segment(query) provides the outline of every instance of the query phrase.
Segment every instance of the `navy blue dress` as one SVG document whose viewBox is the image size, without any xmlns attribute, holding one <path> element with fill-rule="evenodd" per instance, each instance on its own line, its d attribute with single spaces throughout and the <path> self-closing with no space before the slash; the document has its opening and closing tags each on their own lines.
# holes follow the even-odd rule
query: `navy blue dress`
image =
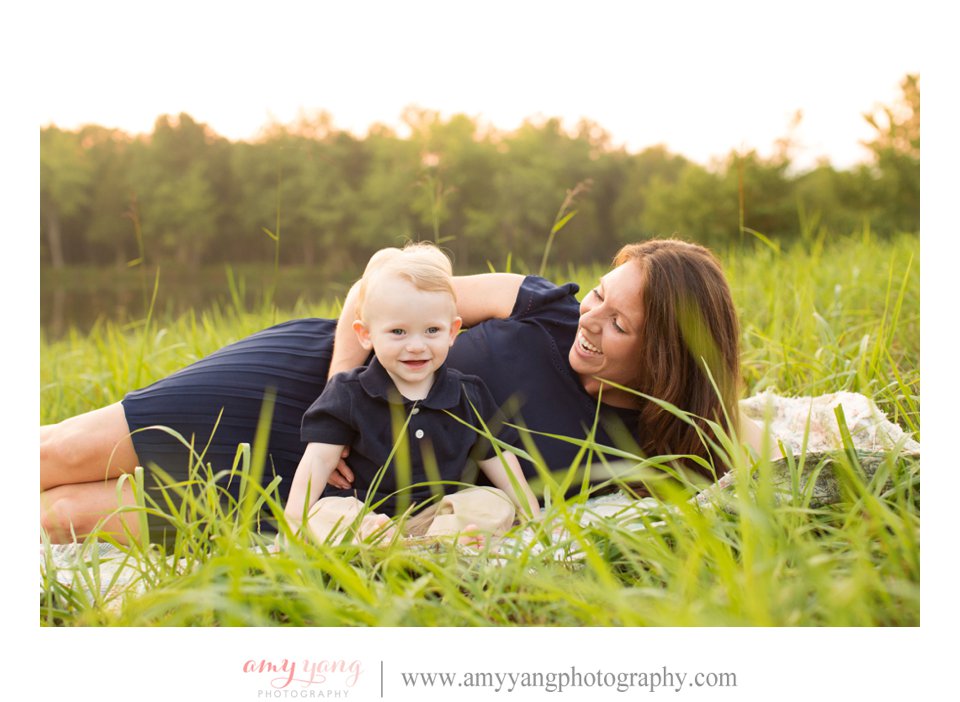
<svg viewBox="0 0 960 702">
<path fill-rule="evenodd" d="M 276 399 L 263 482 L 281 475 L 280 497 L 284 501 L 305 445 L 300 438 L 301 417 L 324 388 L 332 352 L 336 320 L 310 318 L 285 322 L 240 340 L 143 389 L 129 393 L 122 401 L 138 458 L 148 472 L 156 465 L 177 481 L 188 478 L 190 452 L 170 434 L 152 427 L 159 424 L 173 429 L 193 444 L 215 470 L 227 470 L 232 466 L 239 442 L 252 443 L 266 392 L 272 392 Z M 530 430 L 583 439 L 596 419 L 597 401 L 585 392 L 566 358 L 575 337 L 579 318 L 578 286 L 571 283 L 559 286 L 537 276 L 527 276 L 522 283 L 510 318 L 489 320 L 461 333 L 449 354 L 448 364 L 461 372 L 481 377 L 509 420 L 519 422 Z M 548 467 L 560 471 L 572 463 L 579 448 L 562 440 L 530 434 Z M 596 439 L 602 444 L 613 444 L 609 437 L 635 425 L 636 413 L 601 404 L 601 420 Z M 533 465 L 521 460 L 526 475 L 537 475 Z M 163 529 L 162 522 L 151 520 L 151 535 Z"/>
</svg>

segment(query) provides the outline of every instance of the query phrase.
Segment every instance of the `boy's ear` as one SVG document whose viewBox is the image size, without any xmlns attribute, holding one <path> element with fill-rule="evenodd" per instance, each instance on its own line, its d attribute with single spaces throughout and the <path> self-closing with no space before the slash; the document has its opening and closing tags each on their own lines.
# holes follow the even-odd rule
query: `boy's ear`
<svg viewBox="0 0 960 702">
<path fill-rule="evenodd" d="M 353 329 L 362 348 L 368 351 L 372 348 L 372 343 L 369 329 L 365 323 L 362 320 L 358 319 L 353 322 Z"/>
<path fill-rule="evenodd" d="M 451 324 L 451 328 L 450 345 L 452 346 L 455 341 L 460 330 L 462 326 L 462 318 L 458 316 L 453 319 Z"/>
</svg>

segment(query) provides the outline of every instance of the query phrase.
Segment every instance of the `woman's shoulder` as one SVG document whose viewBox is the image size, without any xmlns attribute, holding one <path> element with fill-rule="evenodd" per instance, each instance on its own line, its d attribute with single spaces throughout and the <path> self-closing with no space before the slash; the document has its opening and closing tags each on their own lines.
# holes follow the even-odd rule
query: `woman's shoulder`
<svg viewBox="0 0 960 702">
<path fill-rule="evenodd" d="M 559 285 L 539 275 L 528 275 L 522 280 L 511 317 L 520 318 L 545 310 L 554 308 L 565 310 L 572 308 L 579 310 L 579 303 L 576 298 L 579 288 L 578 284 L 570 282 Z"/>
</svg>

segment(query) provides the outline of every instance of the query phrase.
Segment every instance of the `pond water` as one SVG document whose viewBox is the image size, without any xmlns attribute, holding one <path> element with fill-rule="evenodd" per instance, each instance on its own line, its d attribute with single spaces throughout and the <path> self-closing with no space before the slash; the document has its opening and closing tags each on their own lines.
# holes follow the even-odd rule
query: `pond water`
<svg viewBox="0 0 960 702">
<path fill-rule="evenodd" d="M 115 268 L 105 269 L 84 268 L 54 272 L 41 269 L 40 304 L 40 327 L 49 340 L 60 338 L 72 328 L 85 333 L 100 319 L 124 323 L 144 319 L 153 293 L 156 271 L 119 271 Z M 221 267 L 191 271 L 161 270 L 154 309 L 154 316 L 178 316 L 192 310 L 200 312 L 213 306 L 233 307 L 237 298 L 246 309 L 254 309 L 264 301 L 274 283 L 274 271 L 261 269 L 229 272 Z M 352 278 L 346 274 L 343 281 L 318 281 L 312 271 L 302 268 L 281 268 L 277 277 L 273 298 L 280 309 L 292 309 L 297 303 L 312 304 L 343 297 Z"/>
</svg>

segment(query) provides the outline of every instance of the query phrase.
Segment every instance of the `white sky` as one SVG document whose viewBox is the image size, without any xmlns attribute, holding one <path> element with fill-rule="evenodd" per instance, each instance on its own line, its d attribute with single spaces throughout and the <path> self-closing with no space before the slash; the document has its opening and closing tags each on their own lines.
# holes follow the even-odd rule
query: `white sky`
<svg viewBox="0 0 960 702">
<path fill-rule="evenodd" d="M 920 72 L 920 19 L 892 2 L 724 2 L 502 1 L 310 2 L 292 1 L 221 3 L 174 0 L 137 9 L 129 2 L 63 3 L 45 24 L 39 62 L 44 88 L 35 95 L 38 122 L 69 128 L 91 123 L 148 133 L 158 115 L 184 111 L 230 139 L 250 139 L 270 120 L 292 122 L 300 111 L 328 110 L 337 126 L 362 135 L 372 122 L 397 123 L 405 106 L 413 104 L 449 115 L 459 111 L 503 129 L 514 129 L 528 116 L 560 116 L 570 127 L 582 116 L 597 122 L 631 150 L 665 142 L 671 150 L 701 162 L 743 146 L 769 153 L 775 140 L 786 134 L 795 111 L 803 110 L 796 165 L 806 167 L 825 154 L 836 167 L 846 167 L 866 156 L 858 142 L 872 134 L 861 113 L 899 96 L 898 83 L 907 72 Z"/>
</svg>

